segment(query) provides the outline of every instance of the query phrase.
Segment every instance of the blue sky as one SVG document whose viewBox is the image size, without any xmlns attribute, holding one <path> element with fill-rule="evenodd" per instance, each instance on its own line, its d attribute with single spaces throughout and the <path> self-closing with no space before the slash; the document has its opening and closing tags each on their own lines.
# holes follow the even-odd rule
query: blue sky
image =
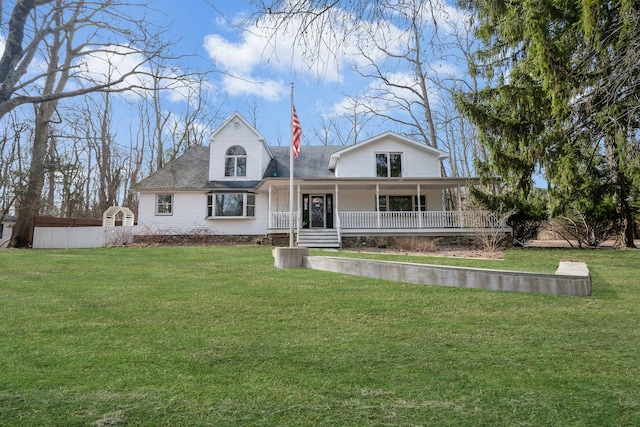
<svg viewBox="0 0 640 427">
<path fill-rule="evenodd" d="M 397 95 L 409 99 L 411 94 L 394 92 L 373 79 L 360 76 L 353 72 L 353 66 L 363 65 L 361 52 L 356 45 L 382 67 L 387 76 L 396 83 L 416 85 L 413 71 L 400 61 L 387 61 L 372 45 L 371 40 L 381 41 L 393 52 L 401 52 L 410 44 L 402 29 L 391 22 L 381 31 L 373 30 L 365 37 L 353 31 L 345 41 L 319 50 L 321 58 L 310 64 L 303 59 L 303 47 L 292 36 L 297 29 L 296 23 L 273 39 L 255 19 L 249 21 L 249 25 L 240 27 L 239 23 L 257 11 L 249 0 L 148 0 L 151 8 L 146 15 L 160 26 L 171 25 L 166 37 L 176 41 L 172 46 L 173 54 L 182 58 L 171 64 L 187 71 L 213 71 L 206 77 L 208 105 L 218 114 L 214 126 L 237 110 L 251 122 L 256 121 L 258 129 L 272 146 L 290 144 L 290 85 L 295 82 L 295 104 L 303 131 L 303 145 L 322 143 L 315 134 L 327 129 L 331 120 L 339 120 L 338 126 L 327 131 L 325 138 L 332 143 L 352 143 L 388 131 L 400 131 L 392 120 L 371 120 L 359 131 L 347 136 L 351 125 L 347 116 L 363 106 L 350 104 L 349 95 L 361 102 L 367 94 L 375 97 L 368 106 L 377 111 L 385 110 L 395 118 L 407 113 L 389 108 L 389 99 Z M 124 146 L 139 124 L 134 119 L 138 117 L 137 104 L 142 99 L 131 93 L 122 93 L 123 101 L 113 117 L 118 129 L 118 138 Z M 465 78 L 463 64 L 457 64 L 454 56 L 423 46 L 423 51 L 431 56 L 426 59 L 432 75 L 460 80 Z M 447 37 L 450 27 L 461 21 L 462 14 L 443 0 L 432 0 L 426 13 L 433 12 L 434 4 L 439 16 L 425 16 L 422 23 L 427 34 L 433 18 L 437 18 L 440 37 Z M 184 88 L 163 95 L 164 113 L 179 117 L 186 105 Z M 97 80 L 113 72 L 111 62 L 93 54 L 86 62 L 86 73 Z M 440 108 L 441 93 L 434 89 L 430 96 L 433 108 Z M 337 20 L 348 25 L 362 19 L 345 13 Z M 3 12 L 6 18 L 12 6 L 8 1 Z M 115 65 L 130 70 L 134 63 Z M 425 35 L 425 43 L 429 43 L 429 34 Z M 136 56 L 127 56 L 131 62 Z"/>
<path fill-rule="evenodd" d="M 282 52 L 265 48 L 266 41 L 261 47 L 259 40 L 246 41 L 251 36 L 234 25 L 257 10 L 247 1 L 226 1 L 212 0 L 209 4 L 201 0 L 187 0 L 183 2 L 172 0 L 153 0 L 153 6 L 166 15 L 168 20 L 172 21 L 172 36 L 182 40 L 172 47 L 177 54 L 197 53 L 197 57 L 190 58 L 185 66 L 205 69 L 211 67 L 227 74 L 213 73 L 209 78 L 219 101 L 223 106 L 221 114 L 225 118 L 236 110 L 248 117 L 255 104 L 258 129 L 268 140 L 270 144 L 287 143 L 290 115 L 290 84 L 295 83 L 295 104 L 302 123 L 306 143 L 311 140 L 311 127 L 316 125 L 314 118 L 318 116 L 323 108 L 329 108 L 332 104 L 340 101 L 339 83 L 332 79 L 326 81 L 321 77 L 311 75 L 305 68 L 293 65 L 289 51 L 285 57 Z"/>
<path fill-rule="evenodd" d="M 214 94 L 214 101 L 223 106 L 220 114 L 225 118 L 236 110 L 247 117 L 252 114 L 251 109 L 256 108 L 257 128 L 272 145 L 289 143 L 290 97 L 290 84 L 295 82 L 295 104 L 303 129 L 303 145 L 320 143 L 313 133 L 322 128 L 322 121 L 341 113 L 348 107 L 345 101 L 345 95 L 355 95 L 372 90 L 373 82 L 351 73 L 349 65 L 358 61 L 353 47 L 346 46 L 339 61 L 318 61 L 314 65 L 321 65 L 320 70 L 310 70 L 303 62 L 300 49 L 292 48 L 293 39 L 286 35 L 280 35 L 275 43 L 268 43 L 264 35 L 255 27 L 244 30 L 234 25 L 256 11 L 255 6 L 246 1 L 190 0 L 179 2 L 172 0 L 153 0 L 152 5 L 172 22 L 172 37 L 182 39 L 173 47 L 174 53 L 183 54 L 195 52 L 198 56 L 189 59 L 183 66 L 215 69 L 223 73 L 213 73 L 209 78 Z M 456 74 L 461 71 L 449 62 L 433 57 L 430 62 L 446 73 Z M 396 128 L 382 128 L 378 126 L 367 130 L 361 139 Z M 406 78 L 401 68 L 394 71 L 398 79 Z M 455 20 L 457 11 L 449 7 L 450 15 Z"/>
</svg>

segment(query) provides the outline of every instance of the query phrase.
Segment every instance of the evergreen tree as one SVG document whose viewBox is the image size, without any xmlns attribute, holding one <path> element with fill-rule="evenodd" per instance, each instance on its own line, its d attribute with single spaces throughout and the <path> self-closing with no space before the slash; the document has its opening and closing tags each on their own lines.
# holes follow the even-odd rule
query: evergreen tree
<svg viewBox="0 0 640 427">
<path fill-rule="evenodd" d="M 516 1 L 490 0 L 466 0 L 463 5 L 476 13 L 478 20 L 477 34 L 485 44 L 479 55 L 482 65 L 478 70 L 490 86 L 478 92 L 461 94 L 458 105 L 478 127 L 482 141 L 490 153 L 489 162 L 480 171 L 499 174 L 519 201 L 526 200 L 531 189 L 532 175 L 536 170 L 542 173 L 548 182 L 552 213 L 559 215 L 580 208 L 594 220 L 602 218 L 611 206 L 618 235 L 617 245 L 633 247 L 633 204 L 638 194 L 638 135 L 640 124 L 640 3 L 632 0 L 613 1 L 585 0 L 570 2 L 559 0 Z"/>
</svg>

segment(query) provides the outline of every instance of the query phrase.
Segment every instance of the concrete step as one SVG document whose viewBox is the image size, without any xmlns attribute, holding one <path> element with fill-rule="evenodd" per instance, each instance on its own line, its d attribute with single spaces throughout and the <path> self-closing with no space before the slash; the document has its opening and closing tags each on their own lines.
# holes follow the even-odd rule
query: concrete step
<svg viewBox="0 0 640 427">
<path fill-rule="evenodd" d="M 341 245 L 337 230 L 333 229 L 305 229 L 299 231 L 297 238 L 297 244 L 302 247 L 317 248 L 339 248 Z"/>
</svg>

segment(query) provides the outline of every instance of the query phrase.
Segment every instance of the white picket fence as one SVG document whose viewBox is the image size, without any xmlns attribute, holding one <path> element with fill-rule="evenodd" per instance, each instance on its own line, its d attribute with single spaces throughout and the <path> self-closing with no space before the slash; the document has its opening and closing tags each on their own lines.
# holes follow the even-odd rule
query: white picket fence
<svg viewBox="0 0 640 427">
<path fill-rule="evenodd" d="M 120 226 L 116 227 L 35 227 L 32 247 L 35 249 L 60 249 L 83 248 L 95 248 L 120 245 L 131 243 L 138 227 L 128 226 Z"/>
</svg>

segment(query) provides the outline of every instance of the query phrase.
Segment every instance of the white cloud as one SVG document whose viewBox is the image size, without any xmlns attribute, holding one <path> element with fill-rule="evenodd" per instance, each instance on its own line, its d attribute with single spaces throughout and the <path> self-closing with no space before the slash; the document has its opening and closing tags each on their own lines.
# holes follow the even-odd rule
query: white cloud
<svg viewBox="0 0 640 427">
<path fill-rule="evenodd" d="M 369 83 L 365 90 L 354 99 L 350 97 L 344 97 L 326 109 L 323 115 L 327 118 L 337 118 L 345 116 L 350 116 L 356 113 L 361 115 L 374 113 L 387 114 L 392 110 L 399 114 L 406 105 L 422 102 L 414 91 L 420 92 L 419 83 L 411 72 L 386 73 L 385 79 L 393 85 L 387 85 L 381 80 L 375 80 Z M 428 97 L 432 108 L 437 107 L 441 102 L 440 92 L 427 82 Z"/>
<path fill-rule="evenodd" d="M 283 100 L 288 94 L 288 82 L 300 78 L 314 79 L 323 84 L 351 85 L 354 81 L 349 73 L 352 67 L 358 67 L 365 72 L 372 63 L 381 66 L 384 72 L 397 73 L 398 77 L 408 65 L 399 59 L 389 60 L 389 54 L 402 56 L 413 45 L 406 27 L 406 22 L 391 16 L 389 21 L 367 22 L 350 15 L 343 10 L 332 8 L 329 17 L 330 21 L 308 26 L 302 35 L 297 34 L 302 22 L 292 19 L 286 28 L 278 28 L 274 20 L 278 17 L 268 15 L 248 25 L 240 35 L 240 39 L 236 41 L 219 34 L 208 34 L 204 40 L 204 47 L 218 69 L 222 70 L 221 89 L 233 96 L 254 96 L 271 101 Z M 423 25 L 433 31 L 433 21 L 437 21 L 438 29 L 449 34 L 468 18 L 467 14 L 447 4 L 446 0 L 435 0 L 434 4 L 421 6 Z M 443 75 L 454 76 L 460 75 L 455 66 L 443 61 L 434 60 L 432 68 Z M 337 104 L 335 109 L 343 109 L 349 106 Z M 374 90 L 370 86 L 367 90 L 370 94 Z M 366 83 L 361 78 L 358 84 Z M 305 48 L 313 50 L 308 53 Z"/>
<path fill-rule="evenodd" d="M 272 80 L 268 79 L 260 81 L 258 80 L 249 80 L 244 78 L 231 76 L 224 76 L 221 83 L 229 95 L 236 96 L 241 96 L 250 95 L 262 98 L 268 101 L 277 101 L 283 99 L 289 92 L 288 85 L 281 80 Z"/>
<path fill-rule="evenodd" d="M 320 81 L 332 83 L 344 81 L 343 72 L 347 63 L 352 63 L 358 56 L 358 45 L 362 44 L 364 49 L 368 49 L 366 44 L 361 43 L 364 38 L 352 33 L 349 41 L 344 42 L 326 33 L 326 28 L 309 26 L 304 33 L 305 41 L 317 48 L 312 53 L 305 51 L 306 47 L 302 40 L 296 38 L 297 30 L 302 24 L 294 18 L 287 27 L 276 30 L 268 15 L 263 19 L 245 28 L 240 41 L 236 42 L 229 41 L 219 34 L 210 34 L 205 37 L 204 47 L 217 66 L 224 71 L 223 86 L 228 93 L 233 95 L 252 94 L 267 99 L 274 100 L 286 96 L 287 86 L 284 82 L 292 75 L 301 75 Z M 338 34 L 354 20 L 339 9 L 334 16 L 333 26 Z M 379 50 L 371 49 L 371 55 L 380 55 Z"/>
</svg>

